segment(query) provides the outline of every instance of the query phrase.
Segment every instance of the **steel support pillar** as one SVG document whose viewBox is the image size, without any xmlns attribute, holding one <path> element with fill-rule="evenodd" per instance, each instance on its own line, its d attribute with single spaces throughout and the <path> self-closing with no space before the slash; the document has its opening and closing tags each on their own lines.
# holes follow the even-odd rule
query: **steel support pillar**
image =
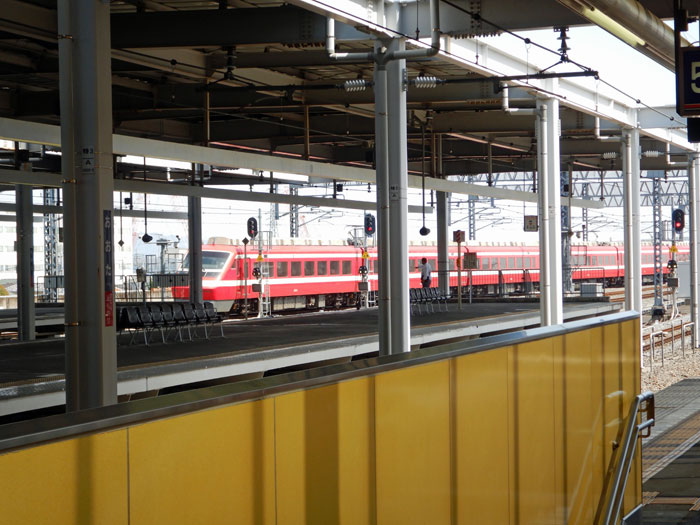
<svg viewBox="0 0 700 525">
<path fill-rule="evenodd" d="M 110 6 L 108 2 L 93 0 L 58 0 L 59 75 L 61 114 L 62 168 L 64 181 L 64 258 L 65 262 L 66 388 L 67 411 L 73 411 L 117 403 L 116 360 L 116 338 L 114 312 L 113 235 L 113 183 Z"/>
<path fill-rule="evenodd" d="M 16 217 L 17 248 L 18 324 L 19 330 L 18 337 L 20 341 L 35 340 L 34 266 L 33 233 L 32 186 L 19 185 L 15 187 L 17 212 Z M 31 164 L 25 163 L 21 168 L 31 170 Z"/>
<path fill-rule="evenodd" d="M 446 192 L 436 191 L 437 225 L 438 261 L 438 285 L 441 292 L 445 294 L 449 293 L 450 282 L 449 247 L 449 234 L 448 230 L 449 218 L 449 194 Z M 441 178 L 443 173 L 442 138 L 440 134 L 436 142 L 437 156 L 437 173 Z M 462 258 L 460 253 L 457 258 Z"/>
<path fill-rule="evenodd" d="M 694 332 L 693 342 L 694 348 L 698 346 L 698 341 L 697 332 L 700 320 L 698 305 L 700 288 L 700 283 L 698 279 L 698 250 L 700 246 L 700 221 L 698 205 L 700 204 L 700 184 L 697 183 L 700 176 L 700 155 L 696 153 L 689 155 L 688 160 L 689 200 L 689 229 L 690 251 L 690 282 L 691 300 L 690 321 L 694 323 Z"/>
<path fill-rule="evenodd" d="M 202 275 L 202 227 L 201 198 L 197 197 L 188 197 L 188 236 L 189 258 L 189 278 L 190 282 L 189 295 L 191 302 L 203 302 Z"/>
<path fill-rule="evenodd" d="M 639 129 L 629 129 L 623 131 L 624 215 L 625 277 L 625 309 L 642 313 L 641 233 L 640 202 L 640 164 Z"/>
<path fill-rule="evenodd" d="M 390 279 L 391 273 L 391 249 L 389 237 L 390 229 L 389 196 L 389 169 L 387 75 L 386 66 L 382 63 L 376 63 L 374 71 L 375 116 L 375 155 L 377 199 L 378 264 L 379 268 L 378 279 L 378 313 L 379 355 L 391 355 L 391 285 Z M 374 46 L 377 52 L 383 44 L 379 42 Z"/>
<path fill-rule="evenodd" d="M 406 102 L 407 74 L 405 58 L 389 62 L 386 67 L 387 73 L 388 129 L 389 213 L 390 217 L 389 232 L 391 260 L 390 265 L 391 339 L 391 355 L 410 351 L 410 317 L 408 263 L 408 244 L 407 235 L 408 213 L 407 190 L 408 186 L 407 159 L 407 121 Z M 388 52 L 405 51 L 405 39 L 395 38 L 388 45 Z"/>
<path fill-rule="evenodd" d="M 562 270 L 561 251 L 561 215 L 560 192 L 559 115 L 559 104 L 557 99 L 551 98 L 537 101 L 538 186 L 538 204 L 540 255 L 540 268 L 539 273 L 541 326 L 557 325 L 563 322 L 563 303 L 561 275 Z"/>
</svg>

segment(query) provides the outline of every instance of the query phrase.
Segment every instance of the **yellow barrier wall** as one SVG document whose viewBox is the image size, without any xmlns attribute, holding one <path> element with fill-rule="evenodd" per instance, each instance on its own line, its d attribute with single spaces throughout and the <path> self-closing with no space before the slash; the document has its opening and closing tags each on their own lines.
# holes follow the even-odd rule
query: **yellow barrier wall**
<svg viewBox="0 0 700 525">
<path fill-rule="evenodd" d="M 186 523 L 287 524 L 429 523 L 494 524 L 593 523 L 612 449 L 631 400 L 639 392 L 639 326 L 635 320 L 403 368 L 325 386 L 282 394 L 0 455 L 0 523 L 80 523 L 145 525 Z M 641 459 L 637 456 L 625 501 L 625 513 L 641 501 Z"/>
</svg>

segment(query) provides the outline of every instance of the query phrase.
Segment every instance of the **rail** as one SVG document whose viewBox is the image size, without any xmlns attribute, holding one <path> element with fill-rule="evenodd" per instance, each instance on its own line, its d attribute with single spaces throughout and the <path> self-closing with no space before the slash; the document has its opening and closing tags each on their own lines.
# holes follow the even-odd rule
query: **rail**
<svg viewBox="0 0 700 525">
<path fill-rule="evenodd" d="M 657 339 L 660 338 L 661 352 L 661 366 L 665 366 L 665 346 L 670 338 L 671 344 L 671 359 L 675 358 L 676 339 L 681 338 L 681 356 L 685 359 L 686 340 L 689 334 L 691 335 L 692 350 L 694 355 L 697 345 L 696 328 L 694 322 L 687 322 L 681 321 L 680 324 L 673 323 L 668 327 L 652 332 L 643 335 L 643 340 L 648 341 L 643 344 L 643 350 L 645 354 L 649 349 L 649 367 L 653 371 L 653 365 L 656 358 L 657 350 Z M 643 362 L 641 367 L 645 367 L 645 362 Z"/>
<path fill-rule="evenodd" d="M 630 470 L 637 446 L 638 439 L 648 437 L 650 433 L 650 428 L 654 425 L 655 409 L 653 392 L 647 392 L 636 396 L 630 407 L 621 441 L 611 459 L 611 467 L 609 471 L 612 475 L 611 479 L 612 483 L 605 486 L 596 522 L 597 525 L 610 525 L 617 524 L 619 519 Z M 646 420 L 640 423 L 636 423 L 641 412 L 646 414 Z M 649 428 L 646 434 L 641 433 Z"/>
</svg>

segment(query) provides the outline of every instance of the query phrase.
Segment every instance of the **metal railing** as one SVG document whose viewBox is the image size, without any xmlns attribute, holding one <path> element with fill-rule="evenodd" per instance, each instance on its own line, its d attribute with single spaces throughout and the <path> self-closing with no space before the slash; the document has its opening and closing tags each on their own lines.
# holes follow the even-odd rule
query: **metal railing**
<svg viewBox="0 0 700 525">
<path fill-rule="evenodd" d="M 183 273 L 179 274 L 147 274 L 144 282 L 139 282 L 136 275 L 126 275 L 122 276 L 121 289 L 117 289 L 116 297 L 117 301 L 132 302 L 172 301 L 174 298 L 172 292 L 172 287 L 189 287 L 189 274 Z"/>
<path fill-rule="evenodd" d="M 636 396 L 631 404 L 621 439 L 612 457 L 607 479 L 598 509 L 595 522 L 598 525 L 612 525 L 618 523 L 631 466 L 635 455 L 638 439 L 648 437 L 650 433 L 650 429 L 655 423 L 655 414 L 654 395 L 651 391 Z M 637 423 L 639 413 L 646 413 L 645 421 Z M 649 431 L 645 433 L 641 433 L 645 430 Z"/>
</svg>

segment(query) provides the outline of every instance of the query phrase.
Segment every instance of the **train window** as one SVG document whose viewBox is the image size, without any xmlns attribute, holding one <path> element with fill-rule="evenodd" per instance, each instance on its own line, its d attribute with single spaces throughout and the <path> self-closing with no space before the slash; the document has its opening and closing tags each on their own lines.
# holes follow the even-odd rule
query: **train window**
<svg viewBox="0 0 700 525">
<path fill-rule="evenodd" d="M 348 275 L 352 273 L 352 262 L 349 260 L 346 260 L 342 261 L 342 274 L 344 275 Z"/>
<path fill-rule="evenodd" d="M 415 272 L 416 270 L 416 260 L 414 259 L 409 259 L 409 272 Z"/>
<path fill-rule="evenodd" d="M 274 266 L 275 266 L 273 262 L 266 262 L 264 263 L 267 273 L 267 274 L 269 277 L 273 277 L 274 275 Z"/>
<path fill-rule="evenodd" d="M 587 259 L 588 259 L 587 264 L 589 266 L 593 266 L 593 258 L 592 256 L 588 256 Z"/>
<path fill-rule="evenodd" d="M 524 267 L 526 269 L 530 268 L 530 257 L 525 257 L 524 259 L 523 257 Z"/>
<path fill-rule="evenodd" d="M 490 269 L 497 269 L 498 267 L 498 259 L 496 258 L 490 258 Z"/>
<path fill-rule="evenodd" d="M 501 269 L 505 269 L 506 267 L 506 258 L 502 257 L 501 257 L 499 261 L 499 268 Z"/>
<path fill-rule="evenodd" d="M 450 258 L 449 261 L 449 269 L 452 270 L 456 270 L 456 259 Z"/>
<path fill-rule="evenodd" d="M 305 261 L 304 264 L 304 274 L 305 276 L 314 275 L 315 273 L 315 262 L 313 261 Z"/>
<path fill-rule="evenodd" d="M 433 271 L 437 271 L 437 262 L 435 259 L 431 259 L 428 261 Z"/>
<path fill-rule="evenodd" d="M 280 277 L 286 277 L 288 274 L 288 262 L 284 261 L 281 261 L 277 262 L 277 276 Z"/>
<path fill-rule="evenodd" d="M 481 261 L 481 269 L 488 269 L 488 265 L 489 261 L 488 258 L 482 258 Z"/>
<path fill-rule="evenodd" d="M 515 260 L 513 257 L 509 257 L 507 263 L 507 267 L 513 269 L 511 268 L 515 268 Z"/>
<path fill-rule="evenodd" d="M 336 275 L 340 274 L 340 261 L 331 261 L 330 264 L 330 275 Z"/>
<path fill-rule="evenodd" d="M 515 268 L 523 268 L 523 260 L 521 257 L 517 257 L 519 258 L 516 258 L 516 264 Z"/>
<path fill-rule="evenodd" d="M 301 271 L 301 261 L 292 261 L 291 264 L 291 275 L 294 276 L 301 276 L 302 272 Z"/>
<path fill-rule="evenodd" d="M 318 275 L 327 275 L 328 271 L 328 263 L 325 261 L 318 261 L 317 267 L 317 271 Z"/>
</svg>

